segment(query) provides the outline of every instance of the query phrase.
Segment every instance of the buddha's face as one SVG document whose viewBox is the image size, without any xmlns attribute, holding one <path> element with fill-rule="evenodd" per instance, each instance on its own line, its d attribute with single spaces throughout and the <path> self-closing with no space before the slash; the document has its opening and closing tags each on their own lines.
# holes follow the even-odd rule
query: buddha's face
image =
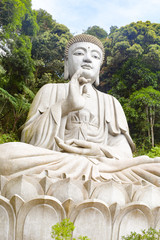
<svg viewBox="0 0 160 240">
<path fill-rule="evenodd" d="M 102 51 L 98 46 L 92 43 L 86 42 L 77 42 L 70 46 L 68 53 L 68 70 L 70 78 L 71 78 L 76 71 L 81 68 L 82 70 L 82 77 L 84 77 L 87 79 L 91 79 L 91 83 L 95 82 L 95 81 L 99 75 L 101 63 L 102 63 L 103 56 Z"/>
</svg>

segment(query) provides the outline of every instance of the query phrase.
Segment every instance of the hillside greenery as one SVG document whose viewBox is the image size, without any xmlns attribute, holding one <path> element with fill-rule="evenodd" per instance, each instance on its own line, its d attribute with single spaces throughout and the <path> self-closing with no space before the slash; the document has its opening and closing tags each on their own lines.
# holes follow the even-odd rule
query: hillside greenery
<svg viewBox="0 0 160 240">
<path fill-rule="evenodd" d="M 19 128 L 24 123 L 31 103 L 38 89 L 46 83 L 63 82 L 64 49 L 68 41 L 72 36 L 70 30 L 64 25 L 56 22 L 51 15 L 42 9 L 37 10 L 33 10 L 31 0 L 1 0 L 0 3 L 0 142 L 13 141 L 18 141 L 20 134 Z M 113 95 L 121 102 L 128 120 L 131 135 L 137 147 L 137 154 L 155 149 L 159 153 L 160 137 L 160 39 L 160 24 L 156 23 L 138 21 L 122 27 L 111 26 L 109 34 L 98 26 L 91 26 L 83 32 L 96 36 L 103 42 L 105 49 L 105 59 L 101 71 L 100 78 L 101 80 L 99 89 L 104 92 Z"/>
</svg>

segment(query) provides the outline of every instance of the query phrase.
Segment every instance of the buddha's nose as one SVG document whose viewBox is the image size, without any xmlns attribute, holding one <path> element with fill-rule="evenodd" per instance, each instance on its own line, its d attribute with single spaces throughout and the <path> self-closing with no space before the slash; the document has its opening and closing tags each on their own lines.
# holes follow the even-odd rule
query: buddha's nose
<svg viewBox="0 0 160 240">
<path fill-rule="evenodd" d="M 84 56 L 84 61 L 90 63 L 92 62 L 91 55 L 88 53 L 87 52 Z"/>
</svg>

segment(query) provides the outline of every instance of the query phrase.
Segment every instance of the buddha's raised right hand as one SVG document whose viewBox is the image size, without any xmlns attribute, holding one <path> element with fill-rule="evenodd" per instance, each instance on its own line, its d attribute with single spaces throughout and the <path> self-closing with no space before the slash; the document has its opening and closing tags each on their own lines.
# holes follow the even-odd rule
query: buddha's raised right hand
<svg viewBox="0 0 160 240">
<path fill-rule="evenodd" d="M 67 99 L 63 101 L 62 106 L 62 115 L 64 116 L 68 114 L 69 112 L 81 110 L 85 105 L 87 93 L 87 88 L 85 84 L 89 83 L 92 80 L 82 77 L 82 74 L 83 70 L 81 69 L 79 69 L 72 77 L 69 83 L 69 89 Z"/>
</svg>

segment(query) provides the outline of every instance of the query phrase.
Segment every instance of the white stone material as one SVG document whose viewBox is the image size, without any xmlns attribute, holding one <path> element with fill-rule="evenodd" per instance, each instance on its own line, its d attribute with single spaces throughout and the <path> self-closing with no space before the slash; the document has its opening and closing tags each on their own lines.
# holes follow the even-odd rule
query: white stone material
<svg viewBox="0 0 160 240">
<path fill-rule="evenodd" d="M 23 175 L 30 175 L 39 173 L 46 174 L 54 179 L 63 179 L 63 177 L 69 177 L 73 179 L 80 179 L 99 181 L 113 179 L 125 182 L 132 182 L 145 180 L 159 187 L 159 176 L 160 156 L 154 159 L 144 156 L 133 158 L 131 149 L 134 150 L 134 145 L 130 136 L 125 115 L 119 102 L 112 96 L 100 92 L 94 88 L 93 83 L 98 82 L 100 67 L 102 63 L 103 55 L 102 49 L 97 45 L 91 42 L 76 42 L 68 48 L 68 57 L 65 61 L 65 75 L 70 78 L 69 83 L 59 84 L 47 84 L 40 89 L 35 98 L 31 106 L 26 123 L 24 124 L 22 134 L 22 141 L 27 143 L 8 143 L 0 145 L 0 174 L 14 178 Z"/>
<path fill-rule="evenodd" d="M 157 197 L 157 192 L 160 188 L 154 187 L 146 182 L 138 185 L 132 183 L 128 184 L 124 183 L 116 182 L 112 180 L 108 182 L 100 183 L 90 182 L 91 188 L 88 187 L 88 181 L 77 181 L 70 179 L 63 180 L 60 180 L 54 183 L 54 189 L 62 189 L 68 185 L 68 189 L 63 190 L 66 201 L 62 197 L 61 201 L 53 196 L 45 195 L 39 195 L 37 198 L 37 194 L 39 187 L 37 183 L 37 193 L 35 190 L 35 197 L 32 193 L 32 199 L 28 200 L 24 200 L 19 196 L 15 194 L 10 200 L 4 197 L 0 196 L 0 233 L 1 239 L 10 240 L 37 240 L 46 240 L 50 239 L 51 226 L 66 217 L 73 221 L 75 226 L 74 237 L 81 235 L 86 235 L 92 239 L 90 240 L 98 240 L 107 239 L 113 240 L 118 239 L 120 240 L 122 235 L 126 235 L 133 231 L 141 232 L 141 229 L 152 227 L 158 229 L 160 228 L 160 205 L 159 200 Z M 34 181 L 37 180 L 41 186 L 41 182 L 44 178 L 36 175 L 32 177 L 31 183 L 35 188 Z M 151 191 L 151 197 L 147 199 L 154 199 L 154 205 L 145 198 L 146 190 Z M 75 189 L 79 189 L 78 195 L 83 197 L 79 203 L 75 197 L 74 198 Z M 49 177 L 47 182 L 45 180 L 46 186 L 43 183 L 43 191 L 49 183 Z M 112 192 L 116 193 L 117 198 L 113 199 Z M 111 193 L 107 197 L 107 192 L 110 188 Z M 132 194 L 126 191 L 132 188 Z M 102 193 L 104 190 L 104 200 L 102 200 Z M 53 184 L 51 179 L 50 184 L 52 190 Z M 1 190 L 2 191 L 6 188 L 5 184 Z M 1 231 L 3 227 L 6 231 Z M 124 198 L 127 202 L 124 204 Z M 119 201 L 120 197 L 123 201 Z M 18 180 L 16 177 L 14 181 Z"/>
<path fill-rule="evenodd" d="M 34 240 L 41 239 L 46 240 L 50 239 L 51 234 L 51 226 L 57 223 L 58 222 L 62 221 L 63 218 L 65 218 L 65 214 L 64 210 L 59 201 L 53 198 L 54 197 L 45 196 L 44 197 L 36 198 L 24 204 L 19 211 L 17 218 L 16 239 L 30 240 Z"/>
<path fill-rule="evenodd" d="M 111 220 L 111 215 L 108 206 L 103 203 L 102 201 L 98 200 L 91 200 L 93 201 L 88 200 L 78 205 L 73 211 L 70 216 L 71 221 L 73 222 L 76 227 L 76 228 L 73 235 L 75 238 L 81 235 L 86 236 L 93 240 L 101 239 L 102 240 L 111 240 L 112 227 Z"/>
<path fill-rule="evenodd" d="M 67 84 L 45 84 L 38 92 L 31 106 L 26 122 L 23 127 L 22 136 L 22 142 L 0 144 L 0 239 L 7 240 L 50 240 L 51 226 L 66 217 L 71 219 L 76 227 L 72 236 L 86 235 L 93 240 L 120 240 L 122 235 L 128 234 L 132 231 L 139 231 L 144 228 L 154 227 L 158 229 L 160 224 L 160 157 L 152 159 L 146 156 L 133 158 L 132 153 L 134 149 L 134 144 L 130 136 L 127 121 L 123 110 L 117 99 L 110 95 L 100 92 L 93 85 L 98 85 L 100 68 L 104 57 L 103 44 L 92 36 L 80 35 L 72 41 L 66 51 L 65 68 L 64 76 L 70 80 Z"/>
<path fill-rule="evenodd" d="M 122 208 L 118 215 L 117 216 L 113 226 L 113 233 L 112 238 L 113 240 L 116 239 L 121 240 L 121 236 L 125 236 L 135 231 L 138 233 L 142 232 L 141 231 L 141 230 L 151 228 L 149 227 L 154 227 L 153 216 L 151 211 L 149 207 L 148 208 L 145 204 L 139 203 L 131 203 Z"/>
</svg>

